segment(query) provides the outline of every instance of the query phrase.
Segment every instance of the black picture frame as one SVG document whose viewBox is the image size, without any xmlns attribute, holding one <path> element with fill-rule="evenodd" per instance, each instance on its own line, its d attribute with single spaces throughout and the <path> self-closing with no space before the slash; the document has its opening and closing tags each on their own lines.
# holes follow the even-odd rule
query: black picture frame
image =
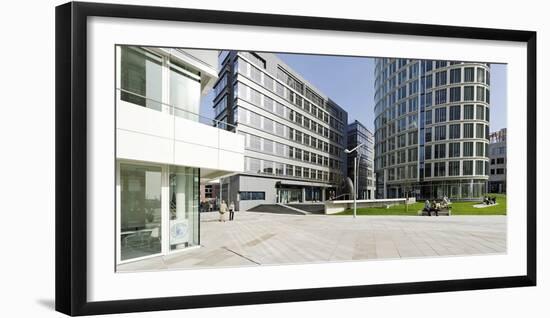
<svg viewBox="0 0 550 318">
<path fill-rule="evenodd" d="M 56 229 L 56 289 L 55 304 L 56 310 L 69 315 L 84 315 L 210 307 L 378 296 L 529 286 L 536 286 L 536 32 L 511 30 L 342 19 L 331 18 L 265 14 L 116 4 L 72 2 L 56 7 L 56 77 Z M 527 275 L 505 277 L 449 280 L 342 287 L 285 290 L 125 300 L 88 302 L 86 297 L 87 283 L 86 224 L 87 190 L 87 90 L 87 18 L 91 16 L 142 19 L 197 22 L 242 25 L 363 32 L 404 35 L 511 41 L 527 43 L 527 160 L 525 164 L 527 183 L 527 204 L 526 208 L 527 226 Z"/>
</svg>

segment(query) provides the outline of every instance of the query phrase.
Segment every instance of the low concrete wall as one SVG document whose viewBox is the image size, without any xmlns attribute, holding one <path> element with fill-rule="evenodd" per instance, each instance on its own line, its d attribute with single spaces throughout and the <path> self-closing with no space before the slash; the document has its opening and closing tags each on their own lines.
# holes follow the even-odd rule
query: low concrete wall
<svg viewBox="0 0 550 318">
<path fill-rule="evenodd" d="M 400 204 L 405 204 L 403 203 L 411 204 L 417 201 L 413 198 L 405 199 L 407 198 L 398 198 L 396 199 L 385 199 L 363 200 L 357 200 L 357 208 L 374 207 L 383 207 L 391 205 Z M 336 200 L 334 201 L 325 201 L 325 214 L 334 214 L 342 212 L 348 209 L 352 209 L 354 204 L 354 200 Z"/>
</svg>

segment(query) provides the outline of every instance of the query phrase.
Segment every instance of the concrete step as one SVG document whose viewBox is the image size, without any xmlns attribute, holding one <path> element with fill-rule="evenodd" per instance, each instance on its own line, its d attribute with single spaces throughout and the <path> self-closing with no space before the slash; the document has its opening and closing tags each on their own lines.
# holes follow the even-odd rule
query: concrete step
<svg viewBox="0 0 550 318">
<path fill-rule="evenodd" d="M 247 212 L 260 212 L 264 213 L 285 214 L 300 215 L 304 215 L 307 213 L 297 211 L 293 209 L 285 207 L 286 206 L 275 204 L 262 204 L 247 210 Z"/>
</svg>

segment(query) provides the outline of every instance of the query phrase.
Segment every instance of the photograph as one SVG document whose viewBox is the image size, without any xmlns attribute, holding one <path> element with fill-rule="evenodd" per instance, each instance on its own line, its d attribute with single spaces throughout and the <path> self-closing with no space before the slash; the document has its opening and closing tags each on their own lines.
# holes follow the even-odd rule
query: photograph
<svg viewBox="0 0 550 318">
<path fill-rule="evenodd" d="M 150 46 L 118 45 L 114 47 L 115 126 L 115 206 L 111 212 L 117 226 L 103 230 L 114 238 L 116 272 L 131 272 L 369 261 L 399 261 L 403 259 L 473 256 L 483 263 L 485 255 L 506 255 L 508 247 L 507 232 L 507 63 L 410 58 L 397 51 L 394 56 L 355 56 Z"/>
</svg>

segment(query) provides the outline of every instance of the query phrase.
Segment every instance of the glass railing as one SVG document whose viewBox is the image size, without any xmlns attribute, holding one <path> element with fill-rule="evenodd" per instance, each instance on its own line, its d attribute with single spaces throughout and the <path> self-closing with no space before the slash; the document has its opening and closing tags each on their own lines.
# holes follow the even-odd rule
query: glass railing
<svg viewBox="0 0 550 318">
<path fill-rule="evenodd" d="M 169 114 L 179 117 L 221 129 L 233 132 L 237 132 L 237 128 L 236 126 L 223 121 L 216 120 L 199 114 L 180 107 L 175 106 L 143 95 L 120 88 L 116 88 L 120 93 L 119 99 L 139 106 L 156 110 L 162 112 L 164 107 L 168 108 Z"/>
</svg>

